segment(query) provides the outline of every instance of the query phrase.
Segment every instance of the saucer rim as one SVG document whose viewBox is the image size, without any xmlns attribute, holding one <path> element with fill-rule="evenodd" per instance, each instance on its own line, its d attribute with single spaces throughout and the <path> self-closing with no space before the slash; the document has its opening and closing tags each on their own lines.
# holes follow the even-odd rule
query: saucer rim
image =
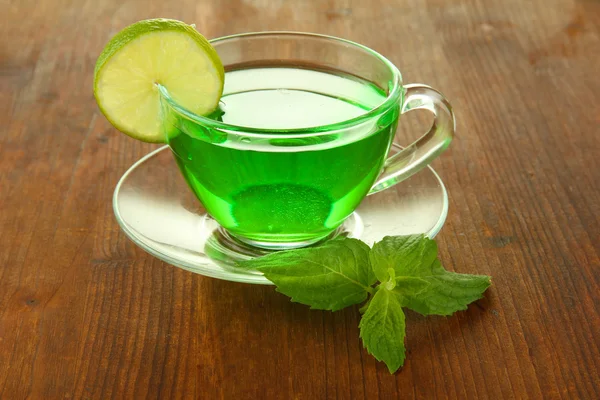
<svg viewBox="0 0 600 400">
<path fill-rule="evenodd" d="M 201 275 L 223 280 L 244 283 L 267 285 L 273 285 L 273 283 L 266 279 L 261 273 L 237 274 L 230 273 L 225 278 L 222 274 L 194 265 L 189 265 L 184 261 L 173 258 L 145 244 L 138 233 L 132 228 L 131 229 L 122 217 L 118 207 L 118 197 L 120 189 L 129 176 L 137 167 L 156 155 L 156 154 L 169 149 L 167 144 L 156 149 L 145 155 L 131 165 L 121 177 L 115 187 L 112 198 L 113 213 L 121 229 L 130 240 L 137 246 L 149 254 L 173 266 Z M 444 206 L 437 222 L 427 234 L 428 237 L 433 238 L 437 235 L 443 226 L 447 218 L 449 206 L 449 200 L 447 190 L 441 178 L 435 170 L 429 165 L 425 166 L 430 170 L 438 181 L 442 190 Z M 400 145 L 393 143 L 392 146 L 397 149 L 403 149 Z M 421 173 L 424 171 L 420 171 L 416 173 Z"/>
</svg>

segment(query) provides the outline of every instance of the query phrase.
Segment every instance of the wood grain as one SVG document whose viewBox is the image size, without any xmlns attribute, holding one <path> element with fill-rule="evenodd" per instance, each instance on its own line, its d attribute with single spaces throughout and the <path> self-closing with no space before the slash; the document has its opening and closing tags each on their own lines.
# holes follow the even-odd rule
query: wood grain
<svg viewBox="0 0 600 400">
<path fill-rule="evenodd" d="M 179 1 L 3 0 L 0 33 L 0 399 L 121 399 L 126 398 L 273 399 L 512 399 L 600 399 L 600 213 L 600 3 L 596 0 L 433 0 L 309 1 L 261 0 Z M 160 16 L 194 22 L 207 37 L 250 31 L 282 29 L 321 32 L 358 41 L 388 56 L 402 71 L 406 82 L 425 82 L 443 91 L 454 104 L 459 120 L 459 133 L 449 152 L 434 164 L 447 184 L 451 202 L 449 218 L 438 239 L 445 266 L 459 272 L 492 274 L 494 285 L 483 300 L 451 318 L 424 318 L 412 313 L 407 316 L 408 360 L 400 373 L 392 375 L 361 348 L 356 308 L 334 313 L 313 311 L 291 302 L 271 289 L 204 278 L 165 264 L 137 249 L 120 231 L 111 211 L 111 192 L 125 169 L 155 146 L 139 143 L 116 132 L 98 111 L 90 89 L 95 59 L 110 36 L 136 20 Z M 401 137 L 414 137 L 419 118 L 407 118 L 400 130 Z"/>
</svg>

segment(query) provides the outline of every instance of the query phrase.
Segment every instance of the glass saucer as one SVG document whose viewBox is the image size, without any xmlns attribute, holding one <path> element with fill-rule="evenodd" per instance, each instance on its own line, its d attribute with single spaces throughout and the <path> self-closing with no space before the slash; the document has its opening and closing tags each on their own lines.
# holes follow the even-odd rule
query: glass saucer
<svg viewBox="0 0 600 400">
<path fill-rule="evenodd" d="M 116 187 L 113 198 L 113 206 L 116 218 L 126 235 L 139 247 L 169 264 L 207 276 L 226 280 L 258 284 L 271 284 L 259 273 L 235 268 L 235 261 L 260 255 L 261 251 L 246 245 L 229 236 L 207 213 L 188 187 L 180 173 L 167 145 L 148 154 L 133 165 L 122 177 Z M 444 224 L 447 215 L 448 201 L 446 190 L 440 178 L 432 168 L 428 167 L 410 178 L 384 191 L 365 198 L 359 207 L 331 237 L 343 235 L 360 239 L 371 245 L 385 236 L 424 233 L 433 238 Z M 392 151 L 397 152 L 401 148 L 395 144 Z"/>
</svg>

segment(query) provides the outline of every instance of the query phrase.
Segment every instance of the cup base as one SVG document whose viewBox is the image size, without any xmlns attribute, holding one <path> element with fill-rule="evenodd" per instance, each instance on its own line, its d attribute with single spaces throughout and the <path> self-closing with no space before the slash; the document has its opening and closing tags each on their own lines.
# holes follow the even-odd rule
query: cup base
<svg viewBox="0 0 600 400">
<path fill-rule="evenodd" d="M 219 230 L 223 232 L 223 234 L 228 236 L 251 247 L 266 250 L 277 251 L 297 249 L 310 246 L 337 236 L 341 232 L 339 228 L 325 235 L 318 236 L 318 237 L 305 240 L 289 241 L 271 241 L 257 240 L 252 238 L 244 237 L 228 231 L 220 226 Z"/>
<path fill-rule="evenodd" d="M 220 226 L 217 227 L 206 241 L 204 249 L 206 255 L 216 262 L 221 264 L 222 266 L 235 267 L 237 262 L 267 255 L 279 251 L 295 249 L 316 245 L 339 236 L 347 236 L 352 233 L 346 227 L 342 226 L 325 236 L 310 240 L 291 242 L 263 242 L 237 236 Z M 356 215 L 353 215 L 352 219 L 360 218 Z"/>
</svg>

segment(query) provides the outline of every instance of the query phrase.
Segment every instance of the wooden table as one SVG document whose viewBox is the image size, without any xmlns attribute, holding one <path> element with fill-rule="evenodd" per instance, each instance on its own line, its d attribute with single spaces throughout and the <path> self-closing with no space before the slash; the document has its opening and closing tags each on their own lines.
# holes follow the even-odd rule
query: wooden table
<svg viewBox="0 0 600 400">
<path fill-rule="evenodd" d="M 596 0 L 436 0 L 430 1 L 382 0 L 356 1 L 215 0 L 149 1 L 137 0 L 10 0 L 2 5 L 1 39 L 0 142 L 0 399 L 63 399 L 188 398 L 211 399 L 386 399 L 399 398 L 446 399 L 599 399 L 600 393 L 600 3 Z M 354 308 L 335 313 L 312 311 L 267 288 L 201 277 L 158 261 L 134 246 L 119 229 L 111 209 L 111 194 L 119 178 L 132 163 L 155 147 L 120 135 L 98 111 L 91 91 L 95 59 L 112 34 L 136 20 L 160 16 L 193 22 L 208 37 L 248 31 L 285 29 L 326 33 L 358 41 L 388 56 L 402 71 L 406 82 L 425 82 L 443 91 L 456 107 L 459 132 L 449 151 L 434 163 L 450 191 L 450 214 L 438 240 L 445 267 L 459 272 L 491 274 L 494 282 L 485 299 L 450 318 L 407 315 L 408 361 L 399 373 L 392 375 L 363 350 L 358 335 L 358 311 Z M 408 135 L 423 127 L 420 118 L 407 116 L 400 131 Z"/>
</svg>

